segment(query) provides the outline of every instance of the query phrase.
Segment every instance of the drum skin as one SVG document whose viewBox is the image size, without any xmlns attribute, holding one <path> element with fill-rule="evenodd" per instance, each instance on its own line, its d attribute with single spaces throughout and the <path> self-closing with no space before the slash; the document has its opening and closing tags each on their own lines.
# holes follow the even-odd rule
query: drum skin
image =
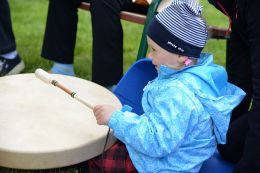
<svg viewBox="0 0 260 173">
<path fill-rule="evenodd" d="M 94 157 L 102 153 L 108 129 L 108 127 L 97 125 L 95 118 L 91 109 L 80 103 L 71 97 L 63 91 L 52 85 L 44 83 L 36 78 L 34 74 L 21 74 L 0 78 L 0 103 L 1 107 L 0 120 L 0 166 L 5 167 L 30 170 L 37 169 L 49 169 L 63 167 L 73 165 L 84 161 Z M 111 104 L 120 109 L 122 104 L 113 93 L 106 89 L 92 82 L 74 77 L 59 75 L 53 75 L 55 79 L 93 105 L 102 104 Z M 109 148 L 116 140 L 111 131 L 106 148 Z"/>
</svg>

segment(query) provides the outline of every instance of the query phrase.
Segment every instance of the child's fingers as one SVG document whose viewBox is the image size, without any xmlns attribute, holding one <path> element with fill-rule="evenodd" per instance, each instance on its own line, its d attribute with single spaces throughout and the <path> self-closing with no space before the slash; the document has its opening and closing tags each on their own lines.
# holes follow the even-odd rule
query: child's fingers
<svg viewBox="0 0 260 173">
<path fill-rule="evenodd" d="M 102 105 L 98 105 L 93 108 L 93 112 L 95 116 L 101 112 L 102 110 Z"/>
<path fill-rule="evenodd" d="M 97 122 L 97 124 L 102 125 L 103 123 L 103 110 L 104 106 L 102 105 L 98 105 L 94 107 L 93 112 Z"/>
</svg>

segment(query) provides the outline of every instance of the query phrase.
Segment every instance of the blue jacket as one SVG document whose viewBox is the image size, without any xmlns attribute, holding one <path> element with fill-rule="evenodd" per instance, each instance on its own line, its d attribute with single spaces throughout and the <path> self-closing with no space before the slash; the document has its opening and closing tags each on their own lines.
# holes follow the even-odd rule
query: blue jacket
<svg viewBox="0 0 260 173">
<path fill-rule="evenodd" d="M 224 68 L 213 63 L 213 59 L 212 55 L 206 54 L 202 54 L 197 65 L 192 66 L 179 70 L 174 70 L 165 66 L 161 66 L 158 73 L 158 77 L 148 83 L 144 90 L 142 101 L 142 105 L 144 110 L 144 114 L 140 116 L 129 111 L 120 110 L 113 113 L 109 121 L 109 127 L 114 130 L 114 135 L 120 140 L 125 143 L 131 159 L 134 165 L 139 172 L 158 172 L 162 173 L 167 172 L 175 173 L 183 172 L 187 173 L 192 172 L 198 172 L 203 162 L 213 154 L 216 148 L 217 143 L 226 143 L 226 135 L 232 109 L 238 105 L 245 95 L 243 91 L 237 87 L 227 82 L 227 75 Z"/>
</svg>

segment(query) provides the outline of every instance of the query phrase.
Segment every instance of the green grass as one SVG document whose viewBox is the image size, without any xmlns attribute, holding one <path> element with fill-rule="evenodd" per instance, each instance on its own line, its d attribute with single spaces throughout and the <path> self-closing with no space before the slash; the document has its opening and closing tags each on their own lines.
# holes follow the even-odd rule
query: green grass
<svg viewBox="0 0 260 173">
<path fill-rule="evenodd" d="M 48 4 L 48 0 L 29 0 L 25 1 L 17 0 L 10 0 L 9 3 L 10 3 L 13 26 L 17 44 L 17 49 L 25 62 L 26 66 L 24 73 L 34 72 L 36 68 L 40 67 L 47 70 L 52 66 L 51 62 L 44 59 L 40 56 L 47 13 Z M 79 10 L 79 20 L 77 38 L 75 53 L 75 70 L 77 76 L 86 79 L 91 79 L 92 37 L 92 33 L 90 21 L 90 16 L 89 12 Z M 124 21 L 123 20 L 124 38 L 124 70 L 126 71 L 129 66 L 135 61 L 143 27 L 144 26 Z M 209 25 L 227 27 L 228 25 L 227 19 L 219 12 L 215 8 L 208 4 L 206 0 L 202 0 L 202 4 L 204 5 L 204 10 L 203 14 Z M 213 53 L 215 58 L 215 62 L 224 66 L 225 64 L 225 41 L 221 40 L 209 40 L 204 50 L 204 51 Z"/>
</svg>

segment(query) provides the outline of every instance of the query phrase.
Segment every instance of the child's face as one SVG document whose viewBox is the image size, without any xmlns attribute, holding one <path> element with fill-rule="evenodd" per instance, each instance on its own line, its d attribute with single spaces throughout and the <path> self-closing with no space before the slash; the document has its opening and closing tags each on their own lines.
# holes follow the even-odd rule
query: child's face
<svg viewBox="0 0 260 173">
<path fill-rule="evenodd" d="M 160 66 L 161 65 L 165 65 L 173 68 L 178 67 L 178 68 L 183 65 L 183 62 L 181 56 L 170 52 L 164 49 L 157 44 L 151 39 L 148 37 L 147 37 L 149 48 L 150 46 L 150 51 L 147 56 L 148 56 L 148 58 L 152 59 L 153 66 L 154 64 L 157 70 Z"/>
</svg>

